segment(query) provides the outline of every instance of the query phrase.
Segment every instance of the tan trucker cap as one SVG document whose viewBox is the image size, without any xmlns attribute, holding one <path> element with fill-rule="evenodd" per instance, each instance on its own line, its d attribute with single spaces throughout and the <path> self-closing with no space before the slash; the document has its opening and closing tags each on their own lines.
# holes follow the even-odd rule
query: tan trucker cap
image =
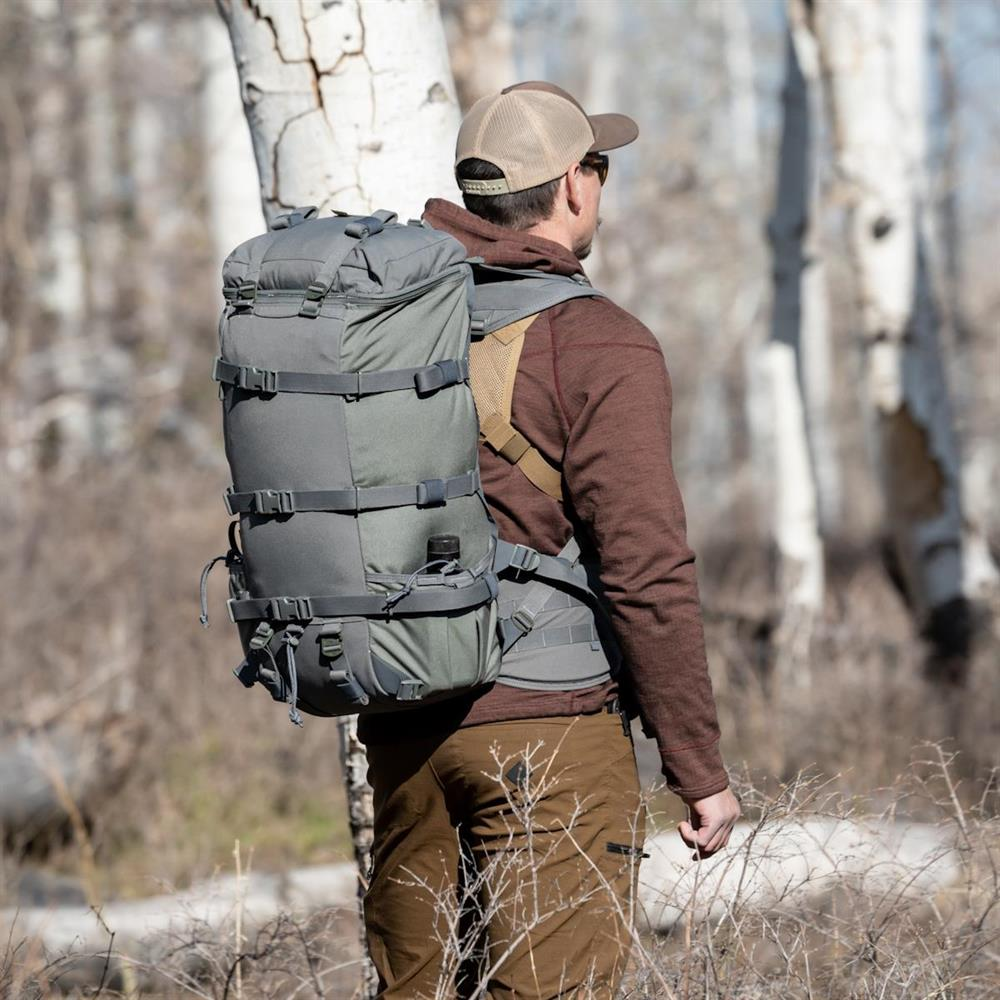
<svg viewBox="0 0 1000 1000">
<path fill-rule="evenodd" d="M 456 179 L 461 190 L 470 194 L 491 196 L 521 191 L 557 178 L 588 152 L 615 149 L 634 141 L 638 135 L 638 125 L 624 114 L 588 115 L 571 95 L 554 84 L 528 80 L 477 100 L 463 120 L 457 139 L 455 167 L 464 159 L 477 158 L 490 162 L 503 172 L 503 178 L 495 180 Z"/>
</svg>

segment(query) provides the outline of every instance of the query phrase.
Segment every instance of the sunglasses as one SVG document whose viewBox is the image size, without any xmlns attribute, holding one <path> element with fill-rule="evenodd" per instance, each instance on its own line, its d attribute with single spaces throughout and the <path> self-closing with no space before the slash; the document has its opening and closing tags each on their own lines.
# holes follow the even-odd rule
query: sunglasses
<svg viewBox="0 0 1000 1000">
<path fill-rule="evenodd" d="M 609 157 L 605 154 L 597 152 L 590 152 L 580 161 L 580 165 L 592 169 L 598 174 L 599 181 L 602 187 L 607 179 L 609 169 Z"/>
</svg>

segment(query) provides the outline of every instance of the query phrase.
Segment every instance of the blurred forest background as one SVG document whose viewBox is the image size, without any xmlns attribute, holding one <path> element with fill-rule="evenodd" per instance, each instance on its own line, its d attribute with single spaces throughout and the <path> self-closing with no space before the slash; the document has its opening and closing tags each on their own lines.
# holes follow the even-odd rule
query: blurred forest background
<svg viewBox="0 0 1000 1000">
<path fill-rule="evenodd" d="M 613 154 L 596 251 L 586 265 L 593 282 L 642 319 L 661 340 L 674 386 L 674 457 L 696 555 L 725 756 L 734 773 L 765 789 L 807 772 L 884 806 L 928 739 L 958 751 L 959 795 L 997 807 L 1000 724 L 997 564 L 1000 559 L 1000 3 L 995 0 L 886 0 L 880 53 L 809 24 L 812 4 L 774 0 L 444 0 L 440 6 L 453 76 L 432 99 L 461 107 L 517 79 L 549 79 L 571 90 L 590 112 L 626 111 L 640 123 L 640 141 Z M 198 627 L 198 571 L 225 546 L 227 473 L 215 383 L 210 380 L 224 255 L 265 226 L 262 194 L 229 36 L 215 4 L 193 0 L 5 0 L 0 11 L 0 460 L 6 521 L 1 555 L 0 900 L 16 901 L 55 872 L 83 880 L 91 897 L 140 896 L 230 867 L 234 837 L 253 849 L 256 870 L 350 857 L 335 726 L 313 718 L 299 732 L 279 707 L 233 680 L 239 643 L 225 616 L 222 574 L 210 586 L 211 629 Z M 392 169 L 374 205 L 356 203 L 357 190 L 327 191 L 323 211 L 389 208 L 416 216 L 426 196 L 458 197 L 452 188 L 392 196 Z M 897 101 L 841 84 L 840 68 L 870 58 L 891 67 Z M 292 5 L 258 0 L 257 13 L 278 23 Z M 453 134 L 431 156 L 450 171 Z M 345 4 L 305 2 L 314 17 Z M 920 818 L 921 801 L 907 798 L 899 811 Z"/>
</svg>

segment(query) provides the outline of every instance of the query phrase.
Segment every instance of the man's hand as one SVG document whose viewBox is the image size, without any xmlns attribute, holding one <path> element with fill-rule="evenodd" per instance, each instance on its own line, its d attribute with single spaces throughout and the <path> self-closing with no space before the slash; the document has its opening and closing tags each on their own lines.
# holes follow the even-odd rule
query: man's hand
<svg viewBox="0 0 1000 1000">
<path fill-rule="evenodd" d="M 741 815 L 741 805 L 729 787 L 720 792 L 701 799 L 684 800 L 689 810 L 689 820 L 682 821 L 678 827 L 679 834 L 687 846 L 695 850 L 698 858 L 709 857 L 727 844 L 734 825 Z"/>
</svg>

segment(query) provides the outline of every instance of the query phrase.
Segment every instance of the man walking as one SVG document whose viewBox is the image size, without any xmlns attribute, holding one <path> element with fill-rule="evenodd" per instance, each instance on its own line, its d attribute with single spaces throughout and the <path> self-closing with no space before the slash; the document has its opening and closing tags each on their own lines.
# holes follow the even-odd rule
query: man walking
<svg viewBox="0 0 1000 1000">
<path fill-rule="evenodd" d="M 659 344 L 642 323 L 604 297 L 576 297 L 540 312 L 526 326 L 509 413 L 518 448 L 486 442 L 479 448 L 483 490 L 502 538 L 555 556 L 573 534 L 597 561 L 601 588 L 625 666 L 582 681 L 542 677 L 536 684 L 504 679 L 472 696 L 390 716 L 361 719 L 375 797 L 374 875 L 364 904 L 368 939 L 385 998 L 452 996 L 482 982 L 488 998 L 611 997 L 622 977 L 631 945 L 631 915 L 645 822 L 627 716 L 638 711 L 645 731 L 657 742 L 668 787 L 685 800 L 690 814 L 678 832 L 703 858 L 724 847 L 740 812 L 718 750 L 719 732 L 706 660 L 694 555 L 687 543 L 685 513 L 671 465 L 671 385 Z M 609 167 L 608 151 L 636 140 L 638 128 L 626 115 L 587 115 L 569 94 L 550 84 L 529 81 L 478 101 L 461 124 L 455 170 L 466 208 L 435 198 L 425 206 L 425 222 L 454 236 L 488 265 L 580 277 L 599 223 L 600 195 Z M 469 979 L 470 926 L 485 935 L 485 952 Z"/>
</svg>

